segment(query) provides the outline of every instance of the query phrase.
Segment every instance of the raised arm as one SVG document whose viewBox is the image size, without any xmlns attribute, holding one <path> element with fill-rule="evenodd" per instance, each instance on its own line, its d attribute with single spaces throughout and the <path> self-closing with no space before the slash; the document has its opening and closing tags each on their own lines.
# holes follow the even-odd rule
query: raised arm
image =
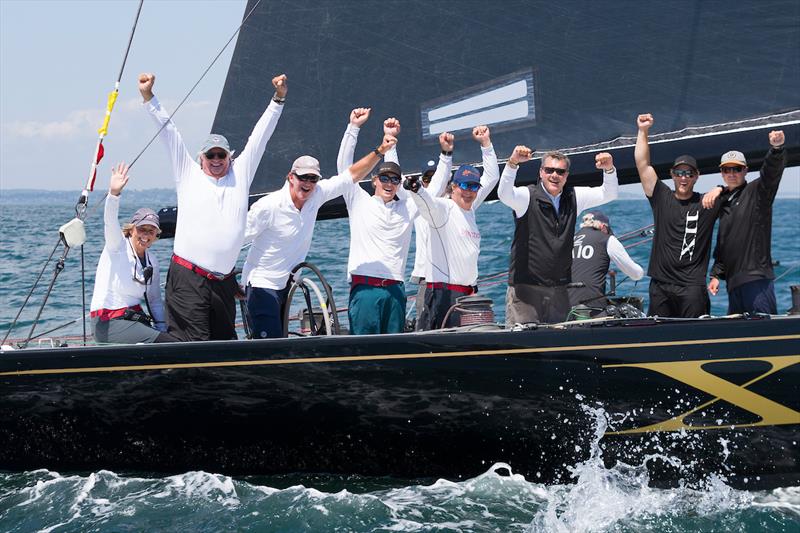
<svg viewBox="0 0 800 533">
<path fill-rule="evenodd" d="M 109 193 L 106 197 L 104 211 L 104 228 L 105 246 L 110 251 L 119 250 L 124 244 L 124 236 L 120 226 L 118 217 L 119 213 L 120 195 L 128 181 L 128 166 L 120 162 L 117 166 L 112 168 L 112 173 L 109 188 Z"/>
<path fill-rule="evenodd" d="M 584 210 L 593 207 L 615 200 L 618 196 L 618 179 L 616 170 L 613 163 L 613 157 L 608 153 L 604 152 L 596 155 L 596 168 L 603 171 L 603 182 L 601 186 L 591 187 L 575 187 L 577 213 L 579 213 Z"/>
<path fill-rule="evenodd" d="M 644 275 L 644 269 L 632 259 L 622 244 L 613 234 L 607 241 L 607 251 L 611 260 L 615 263 L 620 270 L 635 281 L 640 280 Z"/>
<path fill-rule="evenodd" d="M 783 130 L 777 130 L 769 132 L 769 140 L 771 147 L 764 160 L 760 171 L 761 185 L 769 189 L 777 190 L 786 164 L 787 157 L 784 149 L 785 137 Z"/>
<path fill-rule="evenodd" d="M 386 153 L 393 149 L 397 142 L 396 138 L 390 135 L 385 135 L 382 142 L 378 147 L 349 167 L 348 171 L 352 177 L 353 183 L 356 183 L 365 177 L 380 161 L 384 157 Z"/>
<path fill-rule="evenodd" d="M 637 117 L 637 123 L 638 131 L 634 154 L 635 161 L 642 186 L 647 197 L 651 197 L 658 179 L 655 169 L 650 165 L 650 155 L 648 139 L 648 133 L 654 122 L 652 115 L 648 114 L 642 114 Z"/>
<path fill-rule="evenodd" d="M 432 197 L 440 197 L 443 193 L 451 177 L 452 169 L 452 153 L 454 149 L 454 134 L 447 132 L 442 132 L 439 137 L 441 151 L 438 164 L 427 189 Z"/>
<path fill-rule="evenodd" d="M 283 110 L 285 98 L 288 90 L 287 85 L 287 78 L 285 73 L 272 78 L 272 83 L 275 92 L 265 111 L 256 124 L 243 150 L 234 162 L 237 174 L 242 171 L 250 186 L 254 178 L 256 171 L 265 151 L 267 143 L 273 134 Z"/>
<path fill-rule="evenodd" d="M 361 126 L 368 120 L 370 114 L 371 108 L 356 108 L 351 111 L 348 125 L 342 139 L 337 157 L 337 173 L 340 174 L 349 168 L 353 163 L 355 149 Z"/>
<path fill-rule="evenodd" d="M 532 157 L 532 150 L 526 146 L 522 145 L 517 145 L 509 157 L 500 179 L 497 192 L 501 202 L 513 209 L 517 218 L 522 217 L 527 211 L 530 200 L 530 192 L 527 187 L 515 187 L 514 183 L 519 166 L 521 163 L 529 161 Z"/>
<path fill-rule="evenodd" d="M 473 203 L 473 209 L 477 209 L 494 188 L 500 178 L 500 172 L 497 157 L 491 142 L 490 131 L 488 127 L 484 125 L 475 127 L 472 132 L 473 138 L 479 143 L 481 147 L 483 167 L 484 171 L 480 181 L 481 186 Z"/>
<path fill-rule="evenodd" d="M 175 181 L 179 181 L 181 177 L 194 163 L 193 159 L 187 150 L 181 136 L 166 110 L 162 107 L 153 92 L 153 88 L 155 80 L 155 75 L 151 73 L 144 73 L 139 75 L 138 86 L 145 109 L 152 118 L 159 129 L 159 137 L 167 152 L 172 168 Z"/>
</svg>

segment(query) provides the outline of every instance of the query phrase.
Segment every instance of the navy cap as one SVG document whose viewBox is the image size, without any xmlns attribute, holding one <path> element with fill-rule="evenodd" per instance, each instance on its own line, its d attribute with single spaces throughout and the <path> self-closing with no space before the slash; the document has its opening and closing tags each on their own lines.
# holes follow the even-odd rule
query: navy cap
<svg viewBox="0 0 800 533">
<path fill-rule="evenodd" d="M 456 171 L 452 181 L 455 183 L 476 183 L 480 184 L 480 179 L 481 175 L 477 168 L 473 166 L 469 165 L 463 165 Z"/>
</svg>

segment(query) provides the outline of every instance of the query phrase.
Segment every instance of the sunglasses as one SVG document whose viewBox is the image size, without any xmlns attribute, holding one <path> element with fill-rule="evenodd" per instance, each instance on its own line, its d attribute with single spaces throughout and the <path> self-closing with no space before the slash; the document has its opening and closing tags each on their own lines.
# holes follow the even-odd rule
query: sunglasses
<svg viewBox="0 0 800 533">
<path fill-rule="evenodd" d="M 481 185 L 478 183 L 472 183 L 460 182 L 456 185 L 461 189 L 467 191 L 476 192 L 480 189 Z"/>
<path fill-rule="evenodd" d="M 691 170 L 672 170 L 672 175 L 676 177 L 687 177 L 691 178 L 696 176 L 695 171 Z"/>
<path fill-rule="evenodd" d="M 219 159 L 223 160 L 227 158 L 228 156 L 229 155 L 225 152 L 206 152 L 204 155 L 206 159 L 211 160 L 215 159 Z"/>
<path fill-rule="evenodd" d="M 142 279 L 139 278 L 137 274 L 136 264 L 134 264 L 132 280 L 142 285 L 148 285 L 152 277 L 154 268 L 149 264 L 142 268 Z"/>
<path fill-rule="evenodd" d="M 552 167 L 543 167 L 542 171 L 546 174 L 550 174 L 555 173 L 560 176 L 564 176 L 567 172 L 567 169 L 558 168 Z"/>
<path fill-rule="evenodd" d="M 378 179 L 383 183 L 390 183 L 394 185 L 396 185 L 400 184 L 401 180 L 401 178 L 396 176 L 380 175 L 379 174 Z"/>
<path fill-rule="evenodd" d="M 306 182 L 317 183 L 320 179 L 318 175 L 313 174 L 309 174 L 301 175 L 295 174 L 295 176 L 299 181 Z"/>
<path fill-rule="evenodd" d="M 741 172 L 746 168 L 743 166 L 724 166 L 726 167 L 721 167 L 721 173 L 725 174 L 730 173 L 736 173 Z"/>
</svg>

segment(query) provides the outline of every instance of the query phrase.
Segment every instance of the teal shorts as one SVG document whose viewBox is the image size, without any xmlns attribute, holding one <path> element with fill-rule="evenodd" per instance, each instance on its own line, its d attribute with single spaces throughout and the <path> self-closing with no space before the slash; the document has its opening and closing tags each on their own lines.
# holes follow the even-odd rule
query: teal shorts
<svg viewBox="0 0 800 533">
<path fill-rule="evenodd" d="M 379 287 L 361 284 L 351 286 L 348 315 L 351 334 L 358 335 L 393 333 L 403 333 L 405 325 L 406 295 L 403 283 L 383 287 Z"/>
</svg>

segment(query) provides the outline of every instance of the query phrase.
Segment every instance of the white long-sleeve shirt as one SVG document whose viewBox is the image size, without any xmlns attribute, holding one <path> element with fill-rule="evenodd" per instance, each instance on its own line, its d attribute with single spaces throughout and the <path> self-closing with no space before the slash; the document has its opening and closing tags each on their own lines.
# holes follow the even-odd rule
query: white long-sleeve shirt
<svg viewBox="0 0 800 533">
<path fill-rule="evenodd" d="M 353 178 L 346 169 L 343 173 L 332 178 L 320 180 L 311 195 L 304 204 L 301 210 L 297 209 L 290 196 L 290 184 L 287 180 L 282 189 L 258 200 L 249 210 L 245 232 L 245 242 L 253 241 L 245 262 L 242 273 L 242 284 L 256 287 L 280 290 L 286 286 L 292 268 L 305 260 L 312 241 L 314 227 L 318 211 L 325 202 L 341 195 L 352 184 Z"/>
<path fill-rule="evenodd" d="M 402 187 L 398 188 L 398 199 L 386 202 L 381 198 L 368 193 L 357 183 L 352 183 L 343 194 L 349 215 L 350 235 L 350 248 L 348 260 L 348 280 L 354 274 L 403 281 L 410 242 L 412 223 L 419 213 L 416 205 Z M 351 165 L 359 131 L 358 127 L 348 125 L 342 140 L 337 160 L 339 172 Z M 440 155 L 439 162 L 429 187 L 438 196 L 445 186 L 452 160 L 450 156 Z M 397 161 L 396 156 L 387 154 L 386 161 Z"/>
<path fill-rule="evenodd" d="M 158 261 L 155 255 L 145 250 L 145 262 L 153 268 L 152 276 L 147 286 L 134 280 L 134 275 L 139 281 L 144 281 L 143 265 L 136 254 L 130 239 L 124 236 L 118 220 L 120 197 L 110 194 L 106 196 L 104 212 L 104 228 L 105 244 L 98 263 L 90 309 L 96 311 L 103 309 L 120 309 L 141 304 L 146 291 L 148 304 L 157 328 L 162 331 L 166 331 L 164 307 L 160 289 L 160 274 Z"/>
<path fill-rule="evenodd" d="M 480 181 L 481 186 L 470 209 L 465 211 L 450 198 L 433 198 L 426 188 L 420 188 L 419 192 L 411 195 L 418 207 L 422 217 L 429 227 L 428 254 L 430 259 L 424 276 L 427 282 L 441 282 L 458 285 L 473 286 L 477 283 L 481 235 L 475 220 L 475 212 L 494 188 L 500 177 L 497 159 L 493 146 L 481 147 L 484 171 Z"/>
<path fill-rule="evenodd" d="M 574 187 L 577 214 L 586 209 L 607 203 L 614 200 L 618 197 L 618 179 L 615 167 L 611 173 L 603 172 L 603 185 L 592 187 Z M 516 218 L 521 218 L 527 211 L 530 201 L 530 190 L 526 187 L 514 187 L 517 170 L 506 164 L 498 186 L 498 198 L 506 205 L 514 210 Z M 540 180 L 540 186 L 547 192 Z"/>
<path fill-rule="evenodd" d="M 644 269 L 632 259 L 620 241 L 615 236 L 611 235 L 607 241 L 606 249 L 610 259 L 622 272 L 635 281 L 640 280 L 644 275 Z"/>
<path fill-rule="evenodd" d="M 153 97 L 149 102 L 144 103 L 145 108 L 159 128 L 166 123 L 159 136 L 168 153 L 176 183 L 178 211 L 174 242 L 174 253 L 208 271 L 225 275 L 233 270 L 242 245 L 248 210 L 248 197 L 249 189 L 268 142 L 282 113 L 283 105 L 272 101 L 256 124 L 241 154 L 231 161 L 228 172 L 224 177 L 216 179 L 204 173 L 200 165 L 190 154 L 186 148 L 179 132 L 157 99 Z"/>
</svg>

